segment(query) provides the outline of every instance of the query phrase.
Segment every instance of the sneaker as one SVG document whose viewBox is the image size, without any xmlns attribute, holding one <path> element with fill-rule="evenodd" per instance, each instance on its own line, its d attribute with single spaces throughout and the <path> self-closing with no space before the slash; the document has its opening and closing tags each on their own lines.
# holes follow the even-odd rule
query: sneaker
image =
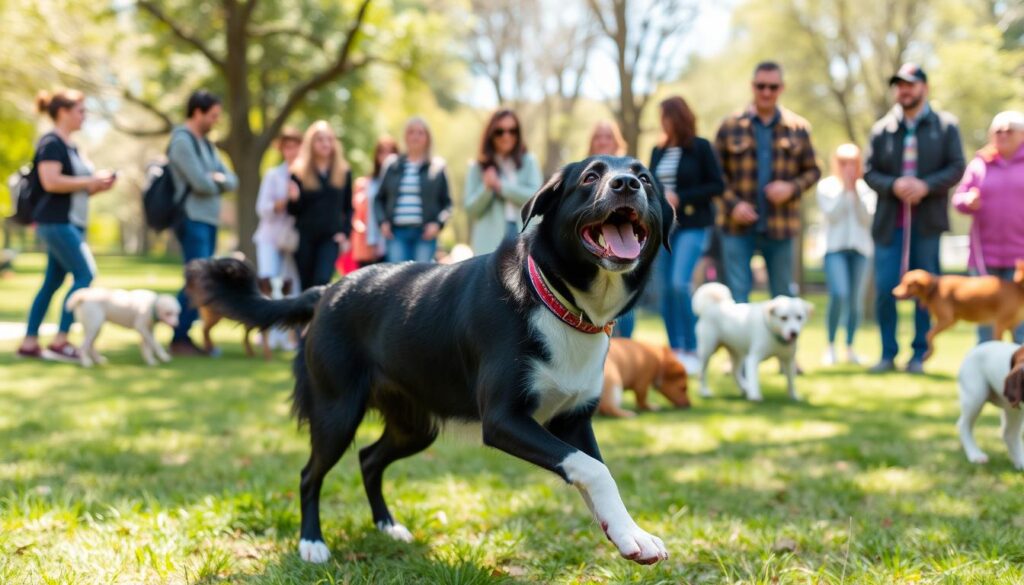
<svg viewBox="0 0 1024 585">
<path fill-rule="evenodd" d="M 868 369 L 868 373 L 877 374 L 891 372 L 896 370 L 896 368 L 893 359 L 882 359 L 875 365 Z"/>
<path fill-rule="evenodd" d="M 190 339 L 179 341 L 173 341 L 170 345 L 170 352 L 173 356 L 182 357 L 209 356 L 206 352 L 194 344 Z"/>
<path fill-rule="evenodd" d="M 38 359 L 42 358 L 42 350 L 40 346 L 36 345 L 33 349 L 26 349 L 23 347 L 19 347 L 15 355 L 19 358 L 34 359 Z"/>
<path fill-rule="evenodd" d="M 909 361 L 905 367 L 905 372 L 913 374 L 924 374 L 923 361 L 918 359 L 914 359 Z"/>
<path fill-rule="evenodd" d="M 47 360 L 68 363 L 80 363 L 80 355 L 77 349 L 67 341 L 59 345 L 51 344 L 41 351 L 41 357 Z"/>
<path fill-rule="evenodd" d="M 834 366 L 837 362 L 836 355 L 834 346 L 829 345 L 826 350 L 822 358 L 822 364 L 826 366 Z"/>
<path fill-rule="evenodd" d="M 860 365 L 862 362 L 860 357 L 856 353 L 852 347 L 848 347 L 846 353 L 846 357 L 847 363 L 856 365 Z"/>
</svg>

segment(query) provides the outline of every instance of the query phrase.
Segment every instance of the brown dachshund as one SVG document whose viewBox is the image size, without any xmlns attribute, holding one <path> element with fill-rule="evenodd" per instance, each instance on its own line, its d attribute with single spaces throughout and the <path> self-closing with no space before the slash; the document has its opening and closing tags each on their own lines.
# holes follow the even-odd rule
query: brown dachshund
<svg viewBox="0 0 1024 585">
<path fill-rule="evenodd" d="M 927 335 L 928 349 L 923 357 L 926 361 L 934 351 L 933 341 L 935 336 L 954 325 L 959 319 L 977 323 L 994 323 L 994 339 L 1001 339 L 1005 332 L 1012 329 L 1022 321 L 1024 305 L 1024 261 L 1018 260 L 1012 283 L 993 276 L 934 275 L 924 270 L 909 270 L 892 292 L 895 297 L 903 300 L 916 298 L 928 309 L 934 321 Z"/>
<path fill-rule="evenodd" d="M 604 370 L 604 385 L 598 408 L 601 414 L 618 417 L 633 417 L 635 413 L 621 408 L 622 393 L 626 388 L 635 391 L 637 407 L 641 410 L 653 410 L 647 399 L 649 388 L 654 385 L 675 407 L 688 408 L 690 403 L 687 393 L 687 374 L 685 368 L 669 348 L 623 338 L 611 338 Z"/>
</svg>

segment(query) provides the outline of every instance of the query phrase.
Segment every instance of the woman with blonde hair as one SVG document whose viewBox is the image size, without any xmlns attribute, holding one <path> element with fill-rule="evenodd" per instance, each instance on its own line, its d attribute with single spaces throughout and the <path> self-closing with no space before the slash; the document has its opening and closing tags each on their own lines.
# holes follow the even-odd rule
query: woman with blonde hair
<svg viewBox="0 0 1024 585">
<path fill-rule="evenodd" d="M 340 248 L 347 248 L 352 216 L 352 179 L 349 165 L 344 156 L 343 148 L 331 126 L 326 121 L 320 120 L 312 124 L 306 131 L 297 157 L 291 168 L 292 180 L 298 187 L 289 191 L 288 213 L 295 217 L 295 226 L 299 233 L 299 243 L 294 257 L 302 289 L 329 283 Z"/>
<path fill-rule="evenodd" d="M 420 117 L 413 117 L 406 124 L 404 134 L 405 152 L 399 156 L 386 168 L 375 200 L 376 216 L 381 223 L 381 232 L 387 241 L 387 258 L 389 262 L 409 261 L 428 262 L 433 261 L 437 246 L 437 236 L 451 214 L 451 200 L 445 162 L 442 158 L 432 156 L 432 134 L 426 121 Z"/>
<path fill-rule="evenodd" d="M 588 156 L 605 155 L 620 157 L 625 155 L 627 146 L 618 126 L 614 121 L 602 120 L 596 123 L 591 134 L 589 145 Z"/>
<path fill-rule="evenodd" d="M 37 99 L 38 110 L 52 118 L 54 128 L 39 139 L 33 159 L 32 179 L 38 202 L 33 210 L 38 238 L 47 244 L 47 263 L 44 280 L 30 308 L 26 336 L 17 351 L 17 356 L 29 358 L 45 358 L 61 361 L 78 362 L 78 351 L 66 339 L 74 316 L 62 304 L 59 329 L 52 342 L 44 350 L 39 344 L 38 333 L 53 296 L 62 285 L 69 273 L 73 276 L 73 282 L 67 294 L 68 298 L 76 290 L 89 286 L 95 274 L 95 262 L 85 239 L 90 199 L 93 195 L 109 190 L 115 182 L 115 174 L 107 171 L 94 172 L 92 165 L 78 150 L 71 135 L 81 129 L 86 113 L 84 94 L 75 90 L 62 90 L 50 94 L 42 92 Z"/>
<path fill-rule="evenodd" d="M 836 364 L 835 339 L 840 322 L 845 313 L 847 358 L 850 363 L 860 363 L 853 346 L 861 311 L 860 302 L 867 259 L 873 252 L 870 229 L 878 195 L 863 181 L 863 159 L 859 148 L 851 143 L 838 146 L 832 158 L 831 175 L 818 183 L 816 198 L 823 216 L 826 239 L 826 252 L 824 260 L 825 277 L 829 295 L 827 320 L 828 344 L 823 361 L 826 365 Z"/>
</svg>

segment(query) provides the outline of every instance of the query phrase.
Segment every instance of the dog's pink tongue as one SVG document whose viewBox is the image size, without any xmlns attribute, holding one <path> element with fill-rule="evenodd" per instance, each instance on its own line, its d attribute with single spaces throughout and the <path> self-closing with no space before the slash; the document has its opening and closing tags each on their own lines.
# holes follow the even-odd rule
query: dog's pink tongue
<svg viewBox="0 0 1024 585">
<path fill-rule="evenodd" d="M 641 246 L 636 236 L 630 223 L 624 223 L 617 226 L 610 223 L 606 223 L 602 225 L 602 232 L 606 243 L 614 256 L 624 259 L 635 259 L 641 254 Z"/>
</svg>

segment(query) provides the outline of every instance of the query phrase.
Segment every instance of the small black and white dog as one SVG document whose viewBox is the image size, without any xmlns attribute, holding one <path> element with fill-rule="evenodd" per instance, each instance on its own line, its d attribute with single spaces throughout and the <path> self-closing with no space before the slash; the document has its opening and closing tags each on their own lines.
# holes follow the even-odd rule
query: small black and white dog
<svg viewBox="0 0 1024 585">
<path fill-rule="evenodd" d="M 211 260 L 199 268 L 206 300 L 226 316 L 256 327 L 309 324 L 305 342 L 295 361 L 294 411 L 310 428 L 312 453 L 301 475 L 301 558 L 318 563 L 330 558 L 320 528 L 319 499 L 323 479 L 348 448 L 368 407 L 379 410 L 386 424 L 381 439 L 359 452 L 364 485 L 377 527 L 394 538 L 409 541 L 413 535 L 390 515 L 381 491 L 382 475 L 388 464 L 427 449 L 447 422 L 479 422 L 484 443 L 554 472 L 577 487 L 604 532 L 624 557 L 647 565 L 668 557 L 663 541 L 641 529 L 629 515 L 595 441 L 590 421 L 602 390 L 603 366 L 609 344 L 607 325 L 634 304 L 671 227 L 674 213 L 643 164 L 632 158 L 595 157 L 565 166 L 523 207 L 524 233 L 495 252 L 451 265 L 404 263 L 366 267 L 327 287 L 312 289 L 296 299 L 272 301 L 259 296 L 252 268 L 234 259 Z"/>
</svg>

